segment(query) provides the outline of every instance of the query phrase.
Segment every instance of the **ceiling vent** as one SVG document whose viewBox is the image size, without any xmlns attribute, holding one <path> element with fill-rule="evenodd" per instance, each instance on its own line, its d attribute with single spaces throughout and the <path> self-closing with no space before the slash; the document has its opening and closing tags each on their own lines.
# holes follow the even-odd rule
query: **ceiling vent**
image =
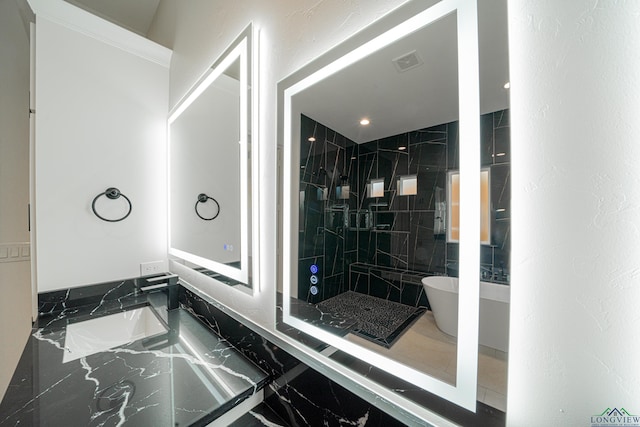
<svg viewBox="0 0 640 427">
<path fill-rule="evenodd" d="M 396 58 L 392 60 L 398 72 L 404 72 L 414 68 L 418 67 L 424 63 L 415 50 Z"/>
</svg>

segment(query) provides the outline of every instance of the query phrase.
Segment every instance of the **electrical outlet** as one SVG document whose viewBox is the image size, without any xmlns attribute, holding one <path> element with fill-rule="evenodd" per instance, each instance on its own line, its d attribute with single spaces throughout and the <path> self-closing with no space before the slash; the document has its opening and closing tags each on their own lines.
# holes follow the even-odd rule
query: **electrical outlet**
<svg viewBox="0 0 640 427">
<path fill-rule="evenodd" d="M 152 262 L 140 263 L 140 270 L 141 276 L 145 276 L 150 275 L 163 273 L 165 269 L 165 261 L 154 261 Z"/>
</svg>

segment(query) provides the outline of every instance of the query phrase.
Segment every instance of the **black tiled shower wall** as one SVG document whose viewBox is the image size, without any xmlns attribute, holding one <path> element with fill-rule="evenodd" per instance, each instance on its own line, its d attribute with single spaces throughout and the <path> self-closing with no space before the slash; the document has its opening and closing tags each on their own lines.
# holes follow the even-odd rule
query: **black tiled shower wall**
<svg viewBox="0 0 640 427">
<path fill-rule="evenodd" d="M 345 225 L 350 200 L 339 200 L 336 195 L 336 189 L 350 180 L 356 164 L 355 159 L 351 159 L 356 144 L 334 131 L 303 116 L 301 127 L 300 196 L 299 255 L 298 297 L 311 302 L 318 302 L 340 293 L 346 290 L 344 281 L 345 247 L 355 247 L 354 235 L 350 233 Z M 318 295 L 311 294 L 310 265 L 317 265 L 319 270 L 315 275 L 319 278 Z M 316 140 L 310 141 L 310 136 Z"/>
<path fill-rule="evenodd" d="M 510 157 L 510 118 L 509 109 L 483 114 L 480 121 L 481 143 L 481 167 L 490 169 L 490 189 L 492 220 L 491 229 L 491 245 L 481 245 L 480 258 L 481 268 L 493 273 L 486 277 L 481 280 L 505 283 L 509 283 L 510 257 L 510 232 L 511 198 L 510 175 L 511 168 Z M 447 275 L 458 276 L 457 264 L 459 259 L 457 243 L 447 243 Z M 457 150 L 457 140 L 450 140 L 449 151 Z M 452 161 L 450 155 L 450 164 L 454 169 L 458 169 L 457 156 Z"/>
<path fill-rule="evenodd" d="M 304 200 L 301 204 L 299 243 L 300 256 L 298 297 L 313 303 L 329 298 L 349 289 L 413 305 L 427 305 L 418 277 L 422 274 L 445 274 L 457 276 L 458 243 L 446 243 L 446 236 L 435 227 L 436 216 L 443 214 L 437 208 L 436 201 L 446 201 L 447 171 L 458 170 L 458 122 L 447 123 L 369 142 L 359 145 L 314 120 L 303 116 L 300 179 Z M 481 246 L 481 264 L 486 270 L 503 272 L 498 281 L 507 281 L 510 249 L 510 168 L 509 111 L 504 110 L 481 115 L 481 166 L 491 169 L 492 245 Z M 418 191 L 417 195 L 399 196 L 397 185 L 399 176 L 417 175 Z M 371 179 L 385 178 L 383 198 L 368 198 L 366 185 Z M 310 264 L 320 266 L 317 296 L 310 293 Z M 349 199 L 337 199 L 336 187 L 350 185 Z M 318 189 L 326 189 L 327 199 L 319 198 Z M 366 227 L 365 215 L 370 217 L 374 227 Z M 314 142 L 307 141 L 310 136 L 315 138 Z M 351 269 L 351 265 L 364 266 Z"/>
</svg>

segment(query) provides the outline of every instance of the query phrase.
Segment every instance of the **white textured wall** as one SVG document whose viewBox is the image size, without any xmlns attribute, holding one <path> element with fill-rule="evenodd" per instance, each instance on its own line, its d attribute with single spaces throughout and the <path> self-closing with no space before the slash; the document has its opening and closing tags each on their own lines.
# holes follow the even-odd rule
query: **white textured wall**
<svg viewBox="0 0 640 427">
<path fill-rule="evenodd" d="M 511 327 L 509 365 L 508 424 L 515 426 L 556 426 L 591 425 L 590 415 L 602 413 L 606 408 L 625 407 L 631 414 L 640 414 L 640 311 L 640 143 L 640 1 L 617 2 L 536 0 L 509 2 L 510 28 L 512 125 L 512 260 Z"/>
<path fill-rule="evenodd" d="M 15 0 L 1 0 L 0 5 L 0 203 L 0 245 L 8 243 L 29 242 L 27 207 L 29 200 L 29 118 L 28 114 L 29 72 L 29 42 L 25 28 L 22 23 Z M 30 266 L 28 260 L 17 262 L 0 262 L 0 343 L 0 400 L 4 394 L 28 336 L 31 325 L 31 297 Z"/>
<path fill-rule="evenodd" d="M 134 277 L 140 274 L 140 263 L 166 259 L 167 224 L 166 129 L 168 74 L 167 68 L 37 15 L 36 76 L 36 209 L 38 259 L 37 268 L 39 292 Z M 112 186 L 120 189 L 133 203 L 132 215 L 121 222 L 109 223 L 100 220 L 91 212 L 91 203 L 94 197 Z M 103 196 L 100 203 L 106 206 L 118 206 L 122 199 L 110 203 Z M 117 217 L 117 213 L 100 210 L 104 217 Z"/>
</svg>

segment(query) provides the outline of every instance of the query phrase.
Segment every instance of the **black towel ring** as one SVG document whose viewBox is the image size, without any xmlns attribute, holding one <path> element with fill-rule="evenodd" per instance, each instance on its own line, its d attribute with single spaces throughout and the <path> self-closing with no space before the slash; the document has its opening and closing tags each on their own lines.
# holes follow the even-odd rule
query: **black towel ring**
<svg viewBox="0 0 640 427">
<path fill-rule="evenodd" d="M 216 199 L 213 198 L 203 193 L 202 193 L 198 195 L 197 200 L 195 206 L 195 211 L 198 217 L 206 221 L 210 221 L 216 218 L 217 218 L 220 213 L 220 206 Z M 198 210 L 198 207 L 199 203 L 205 203 L 209 200 L 212 200 L 216 205 L 217 206 L 217 210 L 216 214 L 212 217 L 210 218 L 206 218 L 201 215 Z"/>
<path fill-rule="evenodd" d="M 99 218 L 104 221 L 111 222 L 118 222 L 123 220 L 129 216 L 132 210 L 132 204 L 129 198 L 120 192 L 120 190 L 114 187 L 110 187 L 104 192 L 99 194 L 93 199 L 92 206 L 93 213 Z M 103 217 L 96 212 L 95 206 L 97 199 L 104 195 L 110 200 L 115 200 L 122 196 L 126 200 L 129 206 L 128 212 L 122 217 L 118 219 L 108 219 Z"/>
</svg>

